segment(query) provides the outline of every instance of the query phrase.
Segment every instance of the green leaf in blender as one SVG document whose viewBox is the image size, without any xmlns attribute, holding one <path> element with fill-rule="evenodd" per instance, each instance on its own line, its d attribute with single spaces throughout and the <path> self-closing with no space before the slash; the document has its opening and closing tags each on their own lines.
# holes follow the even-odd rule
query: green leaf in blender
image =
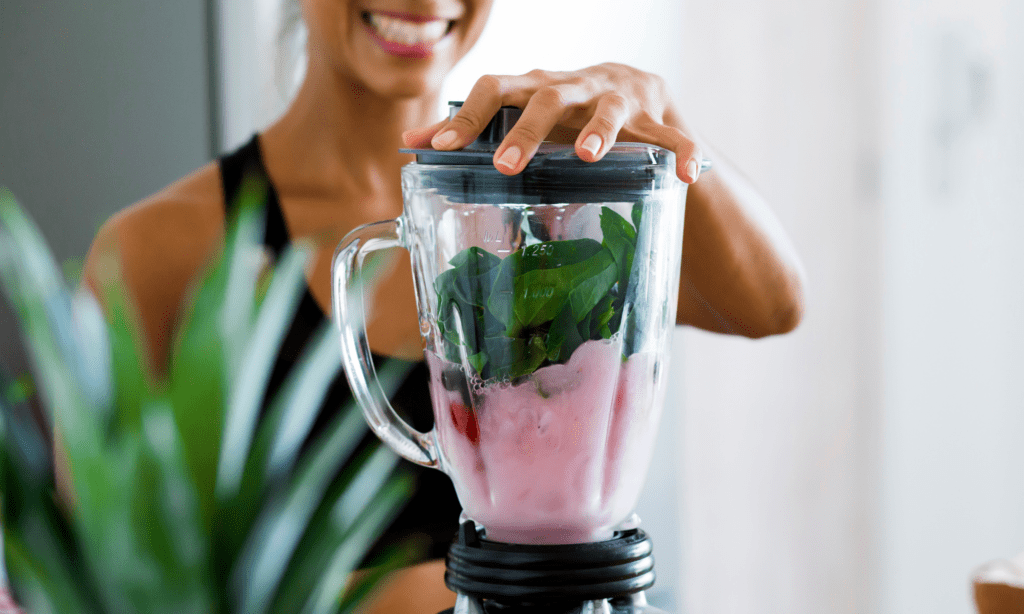
<svg viewBox="0 0 1024 614">
<path fill-rule="evenodd" d="M 482 373 L 488 361 L 488 357 L 486 353 L 481 351 L 467 357 L 470 363 L 476 372 Z"/>
<path fill-rule="evenodd" d="M 554 363 L 563 363 L 567 361 L 575 349 L 585 341 L 587 337 L 579 335 L 578 324 L 572 314 L 572 309 L 566 306 L 552 322 L 547 335 L 546 342 L 548 360 Z"/>
<path fill-rule="evenodd" d="M 473 246 L 457 254 L 450 262 L 453 267 L 460 269 L 469 267 L 471 271 L 477 272 L 481 272 L 497 266 L 502 259 L 481 248 Z"/>
<path fill-rule="evenodd" d="M 621 216 L 610 208 L 606 208 L 602 211 L 600 222 L 604 238 L 603 245 L 612 253 L 619 271 L 618 281 L 620 290 L 623 296 L 632 268 L 633 257 L 636 249 L 636 230 Z"/>
<path fill-rule="evenodd" d="M 484 379 L 522 377 L 549 363 L 564 363 L 580 345 L 587 341 L 610 338 L 619 327 L 636 246 L 637 230 L 625 218 L 608 207 L 603 207 L 599 218 L 604 241 L 587 238 L 538 242 L 525 246 L 502 259 L 475 246 L 463 250 L 450 261 L 452 268 L 440 274 L 433 283 L 438 295 L 439 325 L 445 357 L 458 362 L 463 346 L 471 367 Z M 638 223 L 643 210 L 635 205 L 631 218 Z"/>
<path fill-rule="evenodd" d="M 514 289 L 515 297 L 513 311 L 516 318 L 524 327 L 534 327 L 553 320 L 566 302 L 570 303 L 576 320 L 582 319 L 612 287 L 618 277 L 614 259 L 609 251 L 600 248 L 584 261 L 550 268 L 541 268 L 530 270 L 516 277 Z"/>
<path fill-rule="evenodd" d="M 503 259 L 500 265 L 496 269 L 496 275 L 486 302 L 486 308 L 502 326 L 505 335 L 510 337 L 518 335 L 521 326 L 514 315 L 514 283 L 516 272 L 522 269 L 522 251 L 518 250 Z"/>
<path fill-rule="evenodd" d="M 643 212 L 644 204 L 642 200 L 639 202 L 635 203 L 631 211 L 631 215 L 634 227 L 638 233 L 641 227 L 641 223 Z"/>
</svg>

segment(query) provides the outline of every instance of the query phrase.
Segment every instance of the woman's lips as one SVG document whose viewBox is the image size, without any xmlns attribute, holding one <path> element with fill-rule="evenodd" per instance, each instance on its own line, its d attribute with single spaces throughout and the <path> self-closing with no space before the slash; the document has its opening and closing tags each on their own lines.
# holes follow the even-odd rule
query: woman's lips
<svg viewBox="0 0 1024 614">
<path fill-rule="evenodd" d="M 385 52 L 401 57 L 422 59 L 431 57 L 435 46 L 447 36 L 454 22 L 445 18 L 396 12 L 366 11 L 363 15 L 363 22 L 371 36 Z"/>
<path fill-rule="evenodd" d="M 391 11 L 367 11 L 368 13 L 392 18 L 408 22 L 417 23 L 424 23 L 432 21 L 452 21 L 455 19 L 437 16 Z"/>
</svg>

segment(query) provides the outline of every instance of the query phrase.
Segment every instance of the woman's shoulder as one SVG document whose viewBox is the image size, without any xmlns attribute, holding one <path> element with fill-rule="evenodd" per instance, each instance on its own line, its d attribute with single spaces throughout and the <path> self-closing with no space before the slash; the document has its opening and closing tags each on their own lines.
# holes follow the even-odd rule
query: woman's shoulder
<svg viewBox="0 0 1024 614">
<path fill-rule="evenodd" d="M 155 265 L 161 269 L 184 261 L 181 257 L 193 253 L 196 249 L 216 242 L 223 234 L 224 215 L 223 194 L 217 163 L 210 163 L 152 195 L 116 213 L 102 226 L 93 243 L 87 261 L 101 255 L 99 251 L 112 252 L 120 256 L 123 266 Z"/>
<path fill-rule="evenodd" d="M 105 226 L 121 231 L 163 231 L 161 227 L 153 227 L 154 224 L 171 223 L 180 223 L 188 220 L 194 223 L 211 222 L 222 225 L 223 219 L 223 192 L 218 164 L 211 162 L 153 194 L 113 215 Z M 161 236 L 167 233 L 158 232 Z"/>
<path fill-rule="evenodd" d="M 224 199 L 218 163 L 212 162 L 113 216 L 100 228 L 86 258 L 82 281 L 95 293 L 108 280 L 115 280 L 124 285 L 138 312 L 155 356 L 163 355 L 165 345 L 173 330 L 181 302 L 190 285 L 222 242 L 224 231 Z"/>
</svg>

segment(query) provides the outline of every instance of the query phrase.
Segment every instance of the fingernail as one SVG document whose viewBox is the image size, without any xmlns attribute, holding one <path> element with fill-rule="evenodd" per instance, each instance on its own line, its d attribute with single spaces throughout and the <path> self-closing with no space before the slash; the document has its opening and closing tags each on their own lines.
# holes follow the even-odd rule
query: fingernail
<svg viewBox="0 0 1024 614">
<path fill-rule="evenodd" d="M 691 159 L 687 164 L 686 168 L 686 172 L 688 176 L 691 180 L 691 182 L 696 182 L 698 175 L 698 165 L 696 160 Z"/>
<path fill-rule="evenodd" d="M 581 144 L 581 148 L 589 153 L 593 156 L 596 156 L 601 147 L 603 142 L 601 137 L 595 133 L 591 133 Z"/>
<path fill-rule="evenodd" d="M 522 155 L 520 148 L 518 146 L 512 145 L 504 151 L 497 161 L 498 164 L 507 168 L 512 169 L 516 167 Z"/>
<path fill-rule="evenodd" d="M 456 132 L 452 130 L 447 130 L 434 136 L 432 140 L 432 145 L 436 148 L 445 148 L 451 146 L 456 140 L 458 136 Z"/>
</svg>

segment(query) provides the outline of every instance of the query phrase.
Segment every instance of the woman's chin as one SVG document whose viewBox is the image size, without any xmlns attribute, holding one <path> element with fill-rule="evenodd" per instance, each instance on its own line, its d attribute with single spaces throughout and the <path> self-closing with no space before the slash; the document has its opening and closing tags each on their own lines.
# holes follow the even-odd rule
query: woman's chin
<svg viewBox="0 0 1024 614">
<path fill-rule="evenodd" d="M 402 45 L 386 41 L 372 33 L 365 31 L 361 33 L 357 54 L 366 62 L 357 71 L 368 88 L 381 96 L 399 98 L 414 98 L 438 92 L 446 75 L 454 65 L 458 57 L 456 41 L 450 36 L 432 45 Z"/>
<path fill-rule="evenodd" d="M 395 71 L 383 70 L 364 76 L 363 82 L 367 88 L 382 98 L 400 99 L 410 99 L 439 93 L 445 75 L 448 71 L 442 66 L 436 65 L 420 70 L 399 70 Z"/>
</svg>

